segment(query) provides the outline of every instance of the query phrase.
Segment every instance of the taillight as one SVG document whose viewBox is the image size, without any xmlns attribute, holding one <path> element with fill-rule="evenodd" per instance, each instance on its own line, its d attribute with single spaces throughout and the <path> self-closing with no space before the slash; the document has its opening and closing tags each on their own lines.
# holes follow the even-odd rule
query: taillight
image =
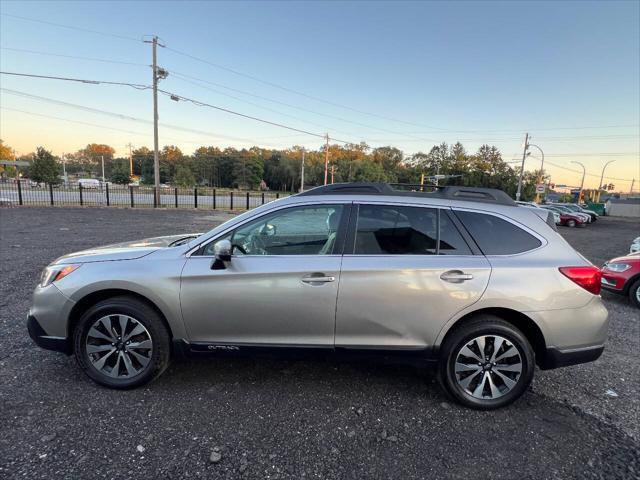
<svg viewBox="0 0 640 480">
<path fill-rule="evenodd" d="M 559 271 L 564 275 L 575 283 L 591 293 L 595 295 L 599 295 L 601 290 L 601 270 L 594 266 L 576 266 L 574 267 L 560 267 Z"/>
</svg>

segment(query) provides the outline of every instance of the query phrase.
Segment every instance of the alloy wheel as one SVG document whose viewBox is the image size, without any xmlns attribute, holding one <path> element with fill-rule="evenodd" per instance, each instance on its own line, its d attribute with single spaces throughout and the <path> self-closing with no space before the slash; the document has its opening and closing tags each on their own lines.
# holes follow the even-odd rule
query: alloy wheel
<svg viewBox="0 0 640 480">
<path fill-rule="evenodd" d="M 522 357 L 516 346 L 504 337 L 497 335 L 484 335 L 475 338 L 464 345 L 456 355 L 455 367 L 455 375 L 458 385 L 468 394 L 478 399 L 492 400 L 502 397 L 512 390 L 517 384 L 523 369 Z"/>
<path fill-rule="evenodd" d="M 150 362 L 153 349 L 153 343 L 149 332 L 142 323 L 130 316 L 121 314 L 112 314 L 100 318 L 94 322 L 87 334 L 85 345 L 87 355 L 93 367 L 102 374 L 118 379 L 128 379 L 141 373 Z"/>
</svg>

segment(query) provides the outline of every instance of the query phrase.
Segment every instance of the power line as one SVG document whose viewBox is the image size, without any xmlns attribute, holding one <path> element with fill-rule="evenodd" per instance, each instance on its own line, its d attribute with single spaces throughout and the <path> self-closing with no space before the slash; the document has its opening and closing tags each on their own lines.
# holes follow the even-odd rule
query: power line
<svg viewBox="0 0 640 480">
<path fill-rule="evenodd" d="M 106 63 L 127 65 L 136 66 L 149 67 L 149 65 L 140 63 L 136 63 L 132 62 L 115 60 L 81 56 L 62 54 L 25 49 L 6 47 L 0 47 L 0 49 L 10 51 L 40 55 L 57 57 L 99 62 Z"/>
<path fill-rule="evenodd" d="M 164 90 L 158 89 L 159 92 L 169 97 L 173 100 L 179 100 L 189 102 L 197 106 L 206 107 L 256 121 L 278 127 L 283 128 L 316 137 L 325 139 L 325 135 L 312 132 L 276 122 L 274 122 L 238 112 L 222 107 L 221 107 L 197 100 Z M 332 138 L 332 140 L 342 143 L 348 144 L 352 142 Z"/>
<path fill-rule="evenodd" d="M 196 56 L 167 46 L 166 49 L 175 53 L 229 72 L 267 85 L 275 88 L 307 98 L 316 101 L 361 114 L 399 123 L 437 130 L 446 130 L 439 127 L 425 126 L 390 117 L 369 112 L 351 107 L 335 102 L 304 93 L 294 89 L 280 85 L 276 83 L 248 74 L 239 71 L 207 60 Z"/>
<path fill-rule="evenodd" d="M 66 77 L 50 76 L 10 72 L 0 71 L 0 74 L 15 76 L 43 79 L 49 79 L 67 81 L 88 84 L 101 84 L 114 85 L 127 86 L 141 90 L 151 89 L 152 87 L 147 85 L 130 83 L 99 80 L 90 80 Z"/>
<path fill-rule="evenodd" d="M 89 29 L 81 27 L 63 24 L 37 19 L 22 16 L 11 14 L 4 13 L 0 13 L 0 16 L 3 16 L 22 20 L 27 21 L 63 28 L 106 36 L 138 42 L 141 42 L 141 39 L 136 38 L 112 33 Z"/>
<path fill-rule="evenodd" d="M 131 121 L 151 125 L 152 121 L 140 118 L 90 107 L 67 102 L 59 100 L 4 88 L 0 88 L 0 91 L 13 95 L 29 98 L 34 100 L 63 106 L 101 115 L 108 116 L 122 120 Z M 275 145 L 268 142 L 263 142 L 248 138 L 231 136 L 220 134 L 215 134 L 210 132 L 169 124 L 161 123 L 160 127 L 216 138 L 256 144 L 262 143 L 268 145 Z"/>
</svg>

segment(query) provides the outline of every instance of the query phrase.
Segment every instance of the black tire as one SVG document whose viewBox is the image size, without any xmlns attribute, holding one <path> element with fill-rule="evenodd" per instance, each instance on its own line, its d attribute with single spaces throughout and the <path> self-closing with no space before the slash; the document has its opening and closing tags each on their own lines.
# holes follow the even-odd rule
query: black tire
<svg viewBox="0 0 640 480">
<path fill-rule="evenodd" d="M 439 369 L 439 377 L 444 390 L 456 401 L 462 405 L 476 409 L 489 410 L 503 407 L 517 400 L 528 388 L 532 380 L 535 367 L 535 359 L 534 352 L 530 344 L 522 332 L 509 323 L 493 315 L 482 314 L 454 329 L 447 337 L 440 350 Z M 465 390 L 458 382 L 455 370 L 456 359 L 460 350 L 476 338 L 485 335 L 498 335 L 509 341 L 516 348 L 521 360 L 522 368 L 514 386 L 501 396 L 493 399 L 487 398 L 477 398 Z M 506 384 L 500 387 L 506 390 Z"/>
<path fill-rule="evenodd" d="M 75 355 L 78 363 L 82 369 L 92 380 L 106 387 L 117 389 L 128 389 L 137 387 L 150 382 L 162 374 L 169 364 L 170 360 L 170 335 L 165 325 L 157 312 L 146 303 L 129 296 L 118 296 L 101 301 L 87 310 L 80 319 L 74 331 L 73 338 Z M 89 330 L 97 320 L 108 315 L 125 315 L 133 318 L 145 327 L 152 341 L 152 347 L 149 362 L 136 374 L 128 378 L 115 378 L 107 375 L 94 367 L 87 352 L 86 341 Z"/>
<path fill-rule="evenodd" d="M 629 291 L 629 296 L 632 306 L 633 304 L 636 308 L 640 308 L 640 293 L 639 295 L 640 289 L 640 279 L 638 279 L 630 286 Z"/>
<path fill-rule="evenodd" d="M 576 226 L 576 221 L 571 219 L 566 222 L 566 226 L 572 228 Z"/>
</svg>

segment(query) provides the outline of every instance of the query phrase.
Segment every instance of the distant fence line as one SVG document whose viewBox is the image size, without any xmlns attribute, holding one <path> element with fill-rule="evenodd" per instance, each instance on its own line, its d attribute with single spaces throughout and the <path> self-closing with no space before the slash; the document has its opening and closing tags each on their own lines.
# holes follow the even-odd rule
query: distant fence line
<svg viewBox="0 0 640 480">
<path fill-rule="evenodd" d="M 0 182 L 0 204 L 35 206 L 116 206 L 134 208 L 190 208 L 230 210 L 249 210 L 289 194 L 269 191 L 259 192 L 222 190 L 210 187 L 181 188 L 173 187 L 159 187 L 159 202 L 157 202 L 156 187 L 103 184 L 97 188 L 90 188 L 79 185 L 70 186 L 50 184 L 32 185 L 26 182 Z"/>
</svg>

